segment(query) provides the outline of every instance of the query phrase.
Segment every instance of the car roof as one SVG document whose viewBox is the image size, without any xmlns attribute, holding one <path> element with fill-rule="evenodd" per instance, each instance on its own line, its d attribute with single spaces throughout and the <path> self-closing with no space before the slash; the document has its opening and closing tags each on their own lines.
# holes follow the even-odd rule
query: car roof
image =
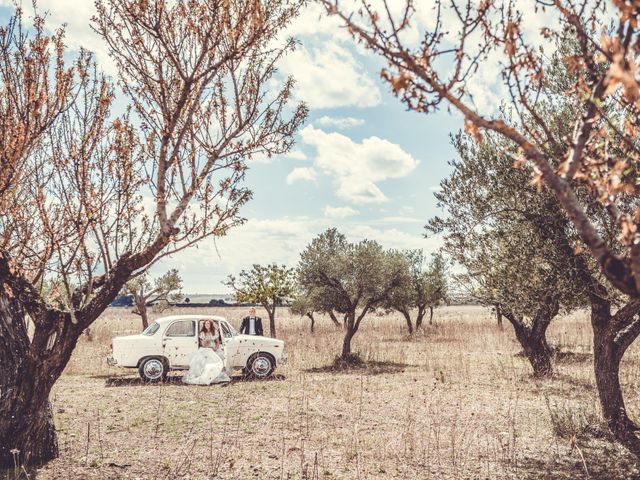
<svg viewBox="0 0 640 480">
<path fill-rule="evenodd" d="M 187 315 L 175 315 L 163 317 L 154 320 L 158 323 L 162 325 L 176 320 L 205 320 L 207 319 L 221 321 L 227 321 L 224 317 L 213 315 L 200 315 L 191 314 Z"/>
</svg>

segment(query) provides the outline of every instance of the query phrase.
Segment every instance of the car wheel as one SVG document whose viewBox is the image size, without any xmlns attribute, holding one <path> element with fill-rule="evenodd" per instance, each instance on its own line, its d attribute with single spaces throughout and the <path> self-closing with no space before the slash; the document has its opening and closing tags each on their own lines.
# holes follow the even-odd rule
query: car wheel
<svg viewBox="0 0 640 480">
<path fill-rule="evenodd" d="M 139 374 L 144 381 L 151 383 L 155 383 L 160 381 L 166 379 L 168 372 L 167 366 L 162 359 L 155 357 L 151 357 L 142 361 L 139 367 Z"/>
<path fill-rule="evenodd" d="M 250 358 L 247 364 L 246 371 L 249 377 L 261 379 L 269 377 L 273 372 L 275 368 L 275 361 L 271 355 L 264 353 L 257 353 Z"/>
</svg>

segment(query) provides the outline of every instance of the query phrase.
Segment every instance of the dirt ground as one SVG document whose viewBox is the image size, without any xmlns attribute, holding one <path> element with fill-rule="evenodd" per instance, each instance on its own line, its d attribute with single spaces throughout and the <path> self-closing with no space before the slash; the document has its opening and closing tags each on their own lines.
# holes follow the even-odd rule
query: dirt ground
<svg viewBox="0 0 640 480">
<path fill-rule="evenodd" d="M 500 332 L 489 310 L 478 307 L 447 307 L 436 310 L 434 325 L 409 338 L 402 318 L 395 315 L 366 317 L 354 341 L 354 348 L 367 362 L 360 368 L 340 372 L 329 368 L 341 345 L 342 332 L 321 316 L 316 322 L 316 334 L 310 335 L 308 321 L 291 316 L 282 308 L 278 313 L 279 337 L 285 340 L 288 363 L 278 368 L 274 379 L 267 381 L 245 381 L 238 377 L 229 386 L 187 386 L 180 383 L 181 372 L 174 373 L 164 385 L 143 385 L 135 371 L 109 367 L 105 362 L 110 336 L 138 332 L 140 320 L 126 309 L 112 308 L 93 327 L 93 340 L 82 339 L 66 371 L 57 384 L 52 395 L 61 456 L 37 472 L 37 478 L 138 479 L 437 479 L 640 478 L 637 464 L 609 438 L 600 421 L 592 370 L 591 334 L 586 312 L 555 320 L 549 332 L 550 342 L 559 349 L 554 379 L 539 382 L 531 378 L 529 366 L 521 356 L 510 325 Z M 633 418 L 640 418 L 640 350 L 634 345 L 626 356 L 622 368 L 628 408 Z M 244 309 L 206 309 L 198 312 L 225 315 L 237 327 Z"/>
</svg>

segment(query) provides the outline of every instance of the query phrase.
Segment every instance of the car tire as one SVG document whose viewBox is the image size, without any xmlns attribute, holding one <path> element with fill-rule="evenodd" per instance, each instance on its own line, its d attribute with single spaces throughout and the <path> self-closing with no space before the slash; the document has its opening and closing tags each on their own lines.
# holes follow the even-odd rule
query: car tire
<svg viewBox="0 0 640 480">
<path fill-rule="evenodd" d="M 245 371 L 247 377 L 258 379 L 264 379 L 269 377 L 273 374 L 276 365 L 274 358 L 269 354 L 260 352 L 251 356 L 248 361 Z"/>
<path fill-rule="evenodd" d="M 139 373 L 142 380 L 148 383 L 156 383 L 160 381 L 164 381 L 167 377 L 168 373 L 168 367 L 166 363 L 162 358 L 154 357 L 149 357 L 142 361 L 139 366 Z"/>
</svg>

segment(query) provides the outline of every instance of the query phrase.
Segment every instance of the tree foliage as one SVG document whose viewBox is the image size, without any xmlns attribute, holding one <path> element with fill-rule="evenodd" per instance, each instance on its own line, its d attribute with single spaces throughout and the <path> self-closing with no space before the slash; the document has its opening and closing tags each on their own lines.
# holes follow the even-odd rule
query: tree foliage
<svg viewBox="0 0 640 480">
<path fill-rule="evenodd" d="M 366 240 L 356 243 L 350 243 L 345 236 L 334 228 L 326 231 L 314 238 L 301 254 L 297 270 L 298 280 L 303 290 L 314 292 L 311 298 L 323 311 L 334 310 L 345 315 L 346 329 L 341 356 L 342 360 L 352 361 L 351 341 L 365 316 L 377 308 L 383 307 L 395 290 L 402 288 L 410 282 L 407 258 L 399 252 L 384 250 L 377 242 Z"/>
<path fill-rule="evenodd" d="M 432 321 L 433 309 L 448 299 L 448 292 L 447 271 L 445 259 L 441 253 L 433 254 L 430 263 L 426 264 L 424 254 L 421 250 L 410 250 L 402 253 L 406 256 L 409 275 L 406 277 L 407 283 L 400 288 L 395 289 L 386 302 L 385 308 L 396 310 L 402 314 L 406 321 L 409 334 L 413 334 L 414 326 L 411 317 L 411 310 L 416 310 L 415 330 L 420 329 L 427 310 L 430 310 L 430 324 Z"/>
<path fill-rule="evenodd" d="M 171 269 L 164 274 L 155 278 L 152 282 L 146 272 L 126 283 L 121 293 L 132 295 L 135 306 L 132 312 L 141 316 L 143 328 L 148 327 L 148 313 L 147 306 L 159 302 L 169 303 L 178 301 L 181 295 L 182 281 L 177 269 Z"/>
<path fill-rule="evenodd" d="M 552 373 L 550 350 L 545 337 L 546 329 L 551 321 L 561 310 L 565 312 L 588 305 L 587 285 L 576 267 L 574 248 L 578 240 L 555 198 L 548 192 L 539 193 L 529 183 L 530 171 L 513 171 L 508 142 L 491 135 L 486 136 L 481 145 L 475 145 L 469 137 L 459 134 L 453 139 L 460 158 L 451 162 L 453 169 L 451 176 L 441 182 L 441 190 L 435 194 L 440 206 L 448 215 L 443 218 L 434 217 L 429 226 L 431 232 L 444 233 L 445 243 L 444 249 L 457 263 L 465 268 L 465 273 L 458 277 L 482 304 L 494 306 L 512 323 L 518 338 L 538 377 Z"/>
<path fill-rule="evenodd" d="M 242 270 L 237 277 L 230 275 L 224 284 L 233 289 L 236 301 L 240 303 L 256 303 L 262 305 L 268 313 L 270 322 L 270 336 L 276 337 L 275 315 L 277 306 L 282 304 L 293 296 L 295 292 L 295 277 L 294 270 L 283 265 L 271 264 L 264 266 L 255 263 L 250 270 Z"/>
<path fill-rule="evenodd" d="M 316 310 L 312 299 L 308 296 L 303 294 L 297 293 L 292 299 L 289 308 L 291 313 L 300 317 L 305 316 L 310 319 L 310 329 L 311 333 L 314 333 L 315 323 L 315 316 Z"/>
</svg>

